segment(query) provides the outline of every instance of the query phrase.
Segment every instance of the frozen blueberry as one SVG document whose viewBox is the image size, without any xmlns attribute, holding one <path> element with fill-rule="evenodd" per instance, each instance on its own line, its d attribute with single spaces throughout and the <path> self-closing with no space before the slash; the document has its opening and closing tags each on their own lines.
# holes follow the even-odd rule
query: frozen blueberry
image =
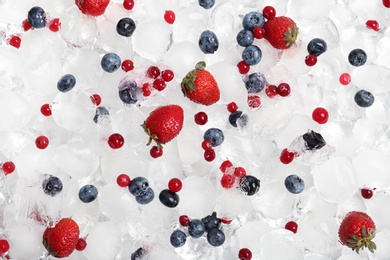
<svg viewBox="0 0 390 260">
<path fill-rule="evenodd" d="M 238 33 L 236 37 L 237 43 L 241 46 L 246 47 L 252 44 L 254 40 L 254 37 L 252 31 L 243 29 Z"/>
<path fill-rule="evenodd" d="M 321 149 L 326 143 L 324 139 L 321 134 L 318 133 L 313 131 L 314 130 L 310 130 L 302 136 L 305 142 L 305 145 L 308 150 L 314 150 Z"/>
<path fill-rule="evenodd" d="M 190 236 L 194 238 L 198 238 L 202 236 L 203 235 L 205 231 L 205 227 L 202 221 L 198 219 L 192 219 L 188 227 L 188 231 Z"/>
<path fill-rule="evenodd" d="M 254 45 L 250 45 L 246 47 L 242 53 L 242 58 L 246 64 L 251 65 L 251 66 L 254 65 L 258 64 L 261 60 L 262 56 L 262 52 L 259 47 L 258 47 Z"/>
<path fill-rule="evenodd" d="M 199 5 L 205 9 L 209 9 L 213 7 L 215 3 L 215 0 L 198 0 Z"/>
<path fill-rule="evenodd" d="M 264 25 L 265 21 L 265 20 L 263 16 L 260 12 L 251 12 L 249 13 L 248 13 L 244 16 L 243 21 L 242 23 L 244 28 L 251 31 L 254 27 L 258 26 L 262 27 Z"/>
<path fill-rule="evenodd" d="M 179 203 L 180 200 L 178 195 L 168 189 L 164 189 L 166 190 L 162 190 L 159 195 L 159 199 L 162 204 L 170 208 L 172 208 L 176 207 Z"/>
<path fill-rule="evenodd" d="M 208 215 L 207 217 L 201 219 L 204 224 L 206 232 L 208 232 L 212 229 L 216 228 L 220 228 L 221 224 L 221 219 L 217 218 L 216 216 L 216 212 L 213 212 L 212 215 Z"/>
<path fill-rule="evenodd" d="M 139 195 L 135 197 L 137 202 L 140 204 L 147 204 L 151 202 L 154 198 L 154 192 L 152 188 L 148 187 L 144 192 Z"/>
<path fill-rule="evenodd" d="M 307 49 L 309 53 L 310 54 L 314 55 L 318 57 L 319 56 L 327 50 L 327 46 L 326 42 L 322 39 L 318 38 L 313 38 L 308 44 Z"/>
<path fill-rule="evenodd" d="M 103 70 L 107 72 L 112 73 L 119 69 L 121 66 L 121 60 L 119 56 L 117 54 L 113 53 L 108 53 L 104 55 L 101 61 L 101 66 Z"/>
<path fill-rule="evenodd" d="M 361 66 L 365 64 L 367 60 L 367 56 L 363 49 L 354 49 L 349 53 L 348 60 L 351 65 L 356 67 Z"/>
<path fill-rule="evenodd" d="M 203 32 L 202 32 L 200 36 L 199 41 L 198 43 L 201 50 L 206 54 L 212 54 L 216 51 L 217 51 L 219 46 L 219 42 L 217 37 L 214 32 L 207 30 Z"/>
<path fill-rule="evenodd" d="M 50 177 L 44 180 L 42 184 L 42 187 L 45 194 L 52 196 L 54 196 L 61 192 L 63 187 L 62 181 L 57 177 L 55 176 L 50 176 Z"/>
<path fill-rule="evenodd" d="M 285 186 L 289 192 L 294 193 L 292 194 L 297 194 L 301 193 L 304 189 L 305 185 L 304 186 L 304 182 L 299 176 L 295 175 L 289 175 L 285 180 Z"/>
<path fill-rule="evenodd" d="M 127 37 L 131 37 L 134 32 L 136 28 L 135 22 L 130 18 L 126 17 L 128 18 L 122 18 L 122 19 L 118 21 L 116 28 L 118 34 Z"/>
<path fill-rule="evenodd" d="M 204 140 L 210 140 L 212 144 L 213 148 L 214 147 L 218 146 L 222 144 L 224 140 L 224 135 L 222 131 L 220 129 L 216 128 L 209 128 L 204 134 Z"/>
<path fill-rule="evenodd" d="M 141 92 L 141 91 L 138 87 L 136 82 L 134 81 L 125 81 L 121 83 L 118 88 L 119 90 L 119 97 L 124 103 L 129 104 L 134 104 L 136 103 Z"/>
<path fill-rule="evenodd" d="M 145 254 L 146 250 L 141 247 L 139 248 L 131 254 L 131 260 L 141 260 L 142 258 Z"/>
<path fill-rule="evenodd" d="M 177 248 L 178 247 L 180 247 L 184 245 L 186 241 L 186 235 L 183 231 L 179 230 L 176 230 L 171 234 L 170 239 L 171 245 Z"/>
<path fill-rule="evenodd" d="M 149 188 L 149 184 L 147 179 L 142 177 L 136 177 L 131 181 L 129 186 L 128 187 L 129 190 L 131 194 L 137 197 L 138 196 L 145 194 Z"/>
<path fill-rule="evenodd" d="M 98 191 L 96 187 L 92 185 L 86 185 L 82 187 L 79 192 L 79 198 L 82 202 L 87 203 L 89 203 L 93 201 L 97 198 L 98 194 Z"/>
<path fill-rule="evenodd" d="M 76 84 L 76 78 L 71 74 L 67 74 L 63 76 L 62 76 L 57 83 L 57 87 L 59 91 L 63 92 L 67 92 L 71 90 Z"/>
<path fill-rule="evenodd" d="M 244 127 L 247 125 L 248 119 L 248 115 L 239 110 L 237 110 L 229 115 L 229 123 L 234 127 L 241 126 L 239 127 Z"/>
<path fill-rule="evenodd" d="M 215 247 L 221 246 L 225 241 L 225 235 L 223 231 L 217 228 L 213 228 L 215 229 L 211 229 L 207 234 L 207 240 L 209 244 Z"/>
<path fill-rule="evenodd" d="M 28 18 L 28 23 L 34 28 L 44 28 L 46 25 L 46 16 L 45 12 L 41 7 L 37 6 L 35 6 L 28 11 L 28 15 L 27 20 Z"/>
<path fill-rule="evenodd" d="M 267 84 L 267 82 L 263 74 L 259 73 L 253 73 L 246 77 L 245 80 L 245 86 L 249 94 L 250 93 L 258 93 L 264 89 L 264 88 Z"/>
<path fill-rule="evenodd" d="M 93 121 L 96 123 L 98 123 L 99 120 L 104 117 L 109 116 L 109 111 L 104 107 L 97 107 L 96 110 L 95 117 L 94 115 Z"/>
<path fill-rule="evenodd" d="M 369 107 L 374 103 L 375 99 L 372 93 L 365 90 L 360 90 L 355 94 L 354 99 L 357 105 L 361 107 Z"/>
<path fill-rule="evenodd" d="M 255 177 L 250 175 L 247 175 L 240 178 L 239 185 L 240 190 L 246 194 L 246 195 L 251 196 L 255 195 L 259 190 L 260 186 L 260 180 Z"/>
</svg>

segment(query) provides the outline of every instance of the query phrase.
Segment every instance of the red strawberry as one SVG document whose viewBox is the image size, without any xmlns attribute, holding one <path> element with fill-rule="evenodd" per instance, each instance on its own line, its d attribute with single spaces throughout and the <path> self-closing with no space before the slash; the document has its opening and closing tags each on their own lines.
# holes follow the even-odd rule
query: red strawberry
<svg viewBox="0 0 390 260">
<path fill-rule="evenodd" d="M 89 15 L 95 16 L 99 16 L 103 14 L 105 12 L 106 8 L 110 2 L 110 0 L 75 0 L 76 5 L 77 5 L 82 12 L 83 13 Z"/>
<path fill-rule="evenodd" d="M 181 86 L 184 95 L 194 102 L 199 103 L 205 105 L 210 105 L 216 103 L 220 98 L 220 91 L 217 83 L 213 76 L 205 69 L 206 65 L 203 61 L 197 63 L 195 69 L 189 72 L 182 81 Z"/>
<path fill-rule="evenodd" d="M 69 218 L 63 218 L 52 228 L 48 228 L 44 231 L 43 238 L 43 244 L 49 252 L 49 254 L 55 257 L 60 258 L 68 257 L 75 249 L 78 241 L 80 231 L 77 223 L 73 220 Z"/>
<path fill-rule="evenodd" d="M 298 35 L 298 29 L 295 23 L 291 18 L 283 16 L 275 17 L 269 20 L 265 23 L 263 27 L 265 31 L 264 38 L 269 41 L 272 46 L 277 49 L 287 49 L 294 45 Z"/>
<path fill-rule="evenodd" d="M 375 236 L 376 227 L 373 221 L 370 216 L 363 212 L 353 211 L 347 214 L 341 224 L 338 231 L 340 242 L 358 253 L 360 249 L 364 249 L 366 246 L 372 253 L 376 248 L 375 242 L 371 241 Z"/>
<path fill-rule="evenodd" d="M 161 145 L 166 143 L 170 141 L 179 134 L 182 129 L 183 125 L 184 117 L 184 111 L 180 106 L 176 105 L 166 105 L 158 108 L 151 112 L 148 118 L 147 118 L 142 126 L 147 134 L 150 136 L 149 140 L 148 145 L 154 140 L 157 144 L 157 146 L 161 148 Z"/>
</svg>

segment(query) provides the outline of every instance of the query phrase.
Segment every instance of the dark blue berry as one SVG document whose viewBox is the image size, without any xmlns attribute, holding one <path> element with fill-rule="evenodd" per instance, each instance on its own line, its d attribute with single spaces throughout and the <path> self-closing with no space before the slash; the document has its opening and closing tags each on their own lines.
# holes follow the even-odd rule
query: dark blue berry
<svg viewBox="0 0 390 260">
<path fill-rule="evenodd" d="M 248 115 L 239 110 L 237 110 L 229 115 L 229 123 L 234 127 L 241 126 L 239 127 L 244 127 L 247 125 L 248 119 Z"/>
<path fill-rule="evenodd" d="M 124 82 L 120 84 L 118 88 L 119 90 L 119 97 L 124 103 L 129 104 L 134 104 L 137 102 L 138 98 L 138 97 L 141 93 L 141 91 L 138 87 L 136 82 L 134 81 L 124 81 Z"/>
<path fill-rule="evenodd" d="M 118 21 L 116 28 L 118 34 L 127 37 L 131 37 L 134 32 L 136 28 L 135 22 L 130 18 L 122 18 L 122 19 Z"/>
<path fill-rule="evenodd" d="M 71 90 L 76 84 L 76 79 L 73 75 L 69 74 L 65 74 L 67 75 L 62 76 L 57 83 L 57 87 L 59 91 L 63 92 L 67 92 Z"/>
<path fill-rule="evenodd" d="M 198 238 L 202 236 L 203 235 L 205 231 L 205 227 L 202 221 L 198 219 L 194 219 L 193 221 L 192 219 L 188 227 L 188 231 L 190 236 L 194 238 Z"/>
<path fill-rule="evenodd" d="M 170 241 L 171 245 L 177 248 L 178 247 L 180 247 L 184 245 L 186 241 L 186 235 L 183 231 L 179 230 L 175 230 L 171 235 L 170 237 Z"/>
<path fill-rule="evenodd" d="M 251 31 L 254 27 L 258 26 L 262 27 L 264 25 L 265 21 L 265 20 L 263 16 L 260 12 L 251 12 L 249 13 L 248 13 L 244 16 L 243 21 L 242 23 L 244 28 Z"/>
<path fill-rule="evenodd" d="M 216 51 L 217 51 L 219 46 L 219 42 L 217 37 L 214 32 L 207 30 L 203 32 L 202 32 L 200 36 L 199 41 L 198 43 L 201 50 L 206 54 L 212 54 Z"/>
<path fill-rule="evenodd" d="M 237 43 L 241 46 L 246 47 L 252 44 L 254 40 L 254 37 L 252 31 L 243 29 L 238 33 L 236 37 Z"/>
<path fill-rule="evenodd" d="M 314 150 L 321 149 L 326 143 L 324 139 L 321 134 L 318 133 L 313 131 L 314 130 L 310 130 L 302 136 L 305 142 L 305 147 L 309 150 Z"/>
<path fill-rule="evenodd" d="M 137 197 L 138 196 L 140 196 L 146 193 L 149 188 L 149 184 L 147 179 L 142 177 L 137 177 L 132 180 L 131 180 L 130 184 L 128 188 L 131 194 Z"/>
<path fill-rule="evenodd" d="M 242 54 L 242 58 L 246 64 L 251 65 L 251 66 L 254 65 L 258 64 L 261 60 L 262 56 L 262 52 L 259 47 L 258 47 L 254 45 L 248 45 L 244 50 Z"/>
<path fill-rule="evenodd" d="M 154 200 L 154 192 L 152 188 L 148 187 L 144 192 L 139 195 L 135 197 L 137 202 L 140 204 L 147 204 Z"/>
<path fill-rule="evenodd" d="M 79 198 L 82 202 L 87 203 L 89 203 L 93 201 L 97 198 L 98 194 L 98 191 L 96 187 L 92 185 L 86 185 L 82 187 L 79 192 Z"/>
<path fill-rule="evenodd" d="M 63 187 L 62 181 L 57 177 L 55 176 L 50 176 L 50 177 L 44 180 L 42 184 L 42 187 L 45 194 L 52 196 L 54 196 L 61 192 Z"/>
<path fill-rule="evenodd" d="M 159 195 L 159 199 L 162 204 L 170 208 L 172 208 L 176 207 L 179 203 L 180 200 L 178 194 L 173 192 L 168 189 L 164 189 L 166 190 L 162 190 Z"/>
<path fill-rule="evenodd" d="M 206 232 L 208 232 L 212 229 L 216 228 L 220 228 L 221 224 L 221 219 L 217 218 L 216 216 L 216 212 L 213 212 L 212 215 L 208 215 L 207 217 L 201 219 L 204 224 Z"/>
<path fill-rule="evenodd" d="M 41 7 L 35 6 L 36 7 L 31 8 L 28 13 L 28 21 L 30 25 L 34 28 L 44 28 L 46 25 L 46 16 L 45 12 Z"/>
<path fill-rule="evenodd" d="M 372 93 L 365 90 L 360 90 L 355 94 L 354 99 L 357 105 L 361 107 L 369 107 L 374 103 L 375 99 Z"/>
<path fill-rule="evenodd" d="M 327 46 L 326 42 L 322 39 L 318 38 L 314 38 L 309 42 L 307 47 L 308 53 L 314 55 L 318 57 L 319 56 L 327 50 Z"/>
<path fill-rule="evenodd" d="M 292 194 L 297 194 L 301 193 L 304 189 L 305 185 L 304 182 L 299 176 L 295 175 L 289 175 L 285 180 L 285 186 L 289 192 L 294 193 Z"/>
<path fill-rule="evenodd" d="M 365 64 L 367 60 L 367 56 L 363 49 L 353 49 L 349 54 L 348 58 L 349 62 L 352 66 L 357 66 L 355 67 L 361 66 Z"/>
<path fill-rule="evenodd" d="M 245 86 L 249 94 L 250 93 L 258 93 L 264 89 L 264 88 L 267 84 L 267 82 L 263 74 L 259 73 L 253 73 L 246 77 L 245 78 Z"/>
<path fill-rule="evenodd" d="M 204 8 L 205 9 L 209 9 L 213 7 L 215 3 L 215 0 L 199 0 L 198 2 L 200 6 Z"/>
<path fill-rule="evenodd" d="M 224 140 L 224 136 L 223 132 L 219 129 L 215 128 L 210 128 L 205 132 L 203 137 L 205 141 L 206 140 L 210 140 L 212 144 L 213 148 L 214 147 L 218 146 L 222 144 Z"/>
<path fill-rule="evenodd" d="M 215 247 L 221 246 L 225 241 L 225 235 L 223 231 L 217 228 L 213 228 L 215 229 L 211 229 L 207 234 L 207 240 L 209 244 Z"/>
<path fill-rule="evenodd" d="M 119 56 L 117 54 L 113 53 L 108 53 L 104 55 L 101 61 L 101 66 L 103 70 L 107 72 L 112 73 L 119 69 L 121 66 L 121 60 Z"/>
<path fill-rule="evenodd" d="M 97 107 L 96 110 L 95 117 L 94 115 L 93 121 L 96 123 L 98 123 L 99 120 L 104 117 L 109 116 L 109 111 L 104 107 Z"/>
<path fill-rule="evenodd" d="M 144 255 L 146 251 L 146 250 L 141 247 L 139 248 L 131 254 L 131 260 L 141 260 Z"/>
<path fill-rule="evenodd" d="M 240 178 L 239 185 L 240 190 L 246 194 L 246 195 L 251 196 L 255 195 L 259 190 L 260 188 L 260 180 L 255 177 L 250 175 L 247 175 Z"/>
</svg>

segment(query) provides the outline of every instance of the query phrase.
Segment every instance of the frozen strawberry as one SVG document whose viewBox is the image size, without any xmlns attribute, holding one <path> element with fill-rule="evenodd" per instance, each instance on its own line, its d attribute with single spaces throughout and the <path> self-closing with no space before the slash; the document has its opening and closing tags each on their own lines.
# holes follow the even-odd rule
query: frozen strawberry
<svg viewBox="0 0 390 260">
<path fill-rule="evenodd" d="M 110 0 L 75 0 L 76 5 L 77 5 L 82 13 L 93 16 L 98 16 L 102 15 L 105 11 L 107 7 L 110 2 Z"/>
<path fill-rule="evenodd" d="M 277 49 L 287 49 L 294 45 L 298 35 L 298 30 L 297 26 L 294 21 L 290 18 L 285 16 L 279 16 L 269 20 L 265 23 L 263 27 L 265 31 L 264 38 L 269 41 L 272 46 Z"/>
</svg>

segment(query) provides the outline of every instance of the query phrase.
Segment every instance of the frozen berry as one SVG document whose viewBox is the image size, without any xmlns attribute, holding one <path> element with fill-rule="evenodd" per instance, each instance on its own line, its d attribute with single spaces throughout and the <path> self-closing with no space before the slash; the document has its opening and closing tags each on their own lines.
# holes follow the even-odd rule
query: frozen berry
<svg viewBox="0 0 390 260">
<path fill-rule="evenodd" d="M 172 70 L 168 69 L 165 70 L 161 72 L 161 76 L 165 82 L 169 82 L 173 80 L 174 76 L 174 72 Z"/>
<path fill-rule="evenodd" d="M 348 73 L 342 73 L 339 78 L 339 82 L 343 85 L 348 85 L 351 81 L 351 75 Z"/>
<path fill-rule="evenodd" d="M 175 13 L 171 10 L 167 10 L 166 12 L 165 10 L 164 16 L 164 20 L 169 24 L 173 24 L 175 20 Z"/>
<path fill-rule="evenodd" d="M 298 228 L 298 224 L 297 223 L 293 221 L 290 221 L 285 224 L 285 229 L 289 230 L 294 233 L 296 233 Z"/>
<path fill-rule="evenodd" d="M 80 238 L 79 238 L 77 242 L 75 250 L 76 249 L 78 251 L 82 251 L 86 248 L 87 244 L 85 240 L 86 239 Z"/>
<path fill-rule="evenodd" d="M 58 32 L 61 27 L 61 23 L 59 18 L 54 18 L 56 19 L 51 20 L 49 24 L 49 29 L 54 32 Z"/>
<path fill-rule="evenodd" d="M 79 198 L 82 202 L 87 203 L 89 203 L 93 201 L 97 198 L 98 194 L 98 192 L 97 188 L 93 185 L 86 185 L 82 187 L 79 192 Z"/>
<path fill-rule="evenodd" d="M 220 168 L 221 172 L 226 173 L 226 172 L 229 168 L 233 167 L 233 164 L 228 160 L 226 160 L 221 163 Z"/>
<path fill-rule="evenodd" d="M 229 174 L 224 174 L 221 179 L 221 181 L 220 181 L 223 188 L 228 189 L 232 188 L 235 182 L 234 176 Z"/>
<path fill-rule="evenodd" d="M 328 120 L 329 116 L 328 112 L 325 108 L 319 107 L 318 107 L 314 109 L 312 113 L 312 119 L 318 123 L 321 124 L 325 124 Z"/>
<path fill-rule="evenodd" d="M 274 7 L 270 6 L 266 6 L 265 8 L 264 6 L 262 13 L 264 17 L 265 18 L 269 20 L 275 17 L 276 15 L 276 11 Z"/>
<path fill-rule="evenodd" d="M 168 183 L 168 187 L 170 191 L 175 193 L 180 191 L 182 188 L 182 183 L 180 179 L 176 178 L 172 178 Z"/>
<path fill-rule="evenodd" d="M 205 125 L 207 123 L 208 119 L 208 117 L 206 113 L 201 111 L 201 112 L 196 113 L 194 117 L 195 123 L 199 125 Z"/>
<path fill-rule="evenodd" d="M 240 73 L 242 74 L 246 74 L 248 73 L 250 69 L 250 64 L 249 66 L 246 62 L 245 64 L 245 61 L 242 61 L 238 62 L 237 66 L 239 70 Z"/>
<path fill-rule="evenodd" d="M 259 39 L 265 38 L 264 37 L 265 32 L 264 28 L 263 28 L 259 26 L 255 26 L 252 31 L 252 33 L 254 37 L 254 38 Z"/>
<path fill-rule="evenodd" d="M 131 181 L 130 177 L 126 174 L 120 174 L 119 176 L 118 174 L 117 181 L 116 179 L 118 185 L 121 187 L 127 187 L 129 186 Z"/>
<path fill-rule="evenodd" d="M 204 158 L 207 162 L 211 162 L 212 161 L 216 158 L 216 154 L 214 150 L 212 149 L 208 149 L 210 150 L 206 150 L 204 153 Z"/>
<path fill-rule="evenodd" d="M 285 149 L 282 150 L 280 157 L 280 161 L 284 164 L 288 164 L 292 162 L 294 158 L 294 153 L 289 151 L 286 147 Z"/>
<path fill-rule="evenodd" d="M 2 255 L 8 252 L 10 247 L 8 241 L 4 239 L 0 239 L 0 254 L 2 254 Z"/>
<path fill-rule="evenodd" d="M 268 85 L 270 86 L 266 87 L 265 92 L 268 97 L 272 98 L 278 95 L 278 90 L 276 86 L 274 85 Z"/>
<path fill-rule="evenodd" d="M 203 150 L 207 151 L 212 149 L 212 144 L 210 140 L 204 140 L 201 145 L 203 149 Z"/>
<path fill-rule="evenodd" d="M 113 133 L 115 134 L 110 135 L 108 139 L 108 143 L 111 148 L 113 149 L 117 149 L 121 148 L 124 144 L 124 139 L 122 135 L 118 133 Z"/>
<path fill-rule="evenodd" d="M 375 20 L 369 20 L 366 22 L 366 26 L 371 29 L 375 31 L 379 31 L 379 23 Z"/>
<path fill-rule="evenodd" d="M 134 69 L 134 63 L 130 60 L 124 60 L 121 65 L 122 70 L 126 72 L 128 72 Z"/>
<path fill-rule="evenodd" d="M 101 99 L 100 95 L 96 94 L 92 94 L 94 95 L 90 95 L 92 96 L 90 97 L 92 102 L 94 105 L 99 106 L 101 103 Z"/>
<path fill-rule="evenodd" d="M 166 87 L 166 82 L 161 78 L 156 78 L 153 82 L 152 87 L 159 91 L 160 91 L 164 90 Z"/>
<path fill-rule="evenodd" d="M 39 149 L 43 149 L 47 148 L 47 147 L 49 144 L 49 139 L 45 136 L 40 136 L 36 138 L 35 143 L 37 148 Z"/>
<path fill-rule="evenodd" d="M 238 108 L 237 104 L 234 102 L 232 102 L 227 105 L 227 110 L 231 113 L 235 112 Z"/>
<path fill-rule="evenodd" d="M 291 89 L 289 85 L 290 84 L 284 83 L 282 83 L 278 85 L 277 90 L 279 95 L 283 97 L 285 97 L 289 95 L 291 91 Z"/>
<path fill-rule="evenodd" d="M 183 226 L 188 226 L 190 224 L 190 220 L 188 216 L 186 215 L 181 215 L 179 218 L 179 223 Z"/>
<path fill-rule="evenodd" d="M 20 47 L 21 43 L 21 38 L 19 36 L 15 35 L 11 36 L 11 37 L 8 42 L 10 43 L 8 44 L 18 49 Z"/>
<path fill-rule="evenodd" d="M 55 196 L 62 191 L 63 187 L 62 181 L 57 177 L 55 176 L 50 176 L 50 177 L 42 181 L 42 188 L 45 194 L 52 196 L 52 197 Z"/>
<path fill-rule="evenodd" d="M 124 0 L 123 5 L 126 10 L 132 10 L 134 6 L 134 0 Z"/>
<path fill-rule="evenodd" d="M 2 168 L 3 171 L 5 175 L 10 174 L 13 172 L 14 172 L 15 168 L 15 164 L 11 161 L 7 161 L 3 163 Z"/>
<path fill-rule="evenodd" d="M 362 188 L 361 190 L 361 194 L 364 199 L 371 199 L 373 196 L 373 190 L 368 188 Z"/>
<path fill-rule="evenodd" d="M 162 147 L 154 146 L 150 149 L 150 154 L 152 158 L 158 158 L 162 156 L 163 154 L 163 149 Z"/>
<path fill-rule="evenodd" d="M 159 76 L 160 76 L 160 69 L 156 66 L 151 66 L 147 69 L 146 74 L 146 76 L 150 78 L 155 79 Z"/>
<path fill-rule="evenodd" d="M 243 248 L 239 250 L 238 256 L 239 260 L 251 260 L 252 258 L 252 254 L 251 250 L 250 250 L 247 248 Z"/>
<path fill-rule="evenodd" d="M 236 167 L 233 173 L 235 177 L 241 177 L 246 176 L 246 170 L 242 167 Z"/>
<path fill-rule="evenodd" d="M 305 64 L 310 67 L 315 65 L 317 62 L 317 56 L 314 55 L 314 54 L 310 54 L 306 56 L 305 59 Z"/>
<path fill-rule="evenodd" d="M 46 104 L 42 105 L 40 110 L 43 115 L 48 117 L 49 116 L 53 115 L 52 114 L 51 108 L 49 104 Z"/>
<path fill-rule="evenodd" d="M 180 200 L 178 194 L 168 189 L 165 189 L 160 192 L 159 197 L 160 202 L 167 207 L 172 208 L 176 207 L 179 203 Z"/>
</svg>

